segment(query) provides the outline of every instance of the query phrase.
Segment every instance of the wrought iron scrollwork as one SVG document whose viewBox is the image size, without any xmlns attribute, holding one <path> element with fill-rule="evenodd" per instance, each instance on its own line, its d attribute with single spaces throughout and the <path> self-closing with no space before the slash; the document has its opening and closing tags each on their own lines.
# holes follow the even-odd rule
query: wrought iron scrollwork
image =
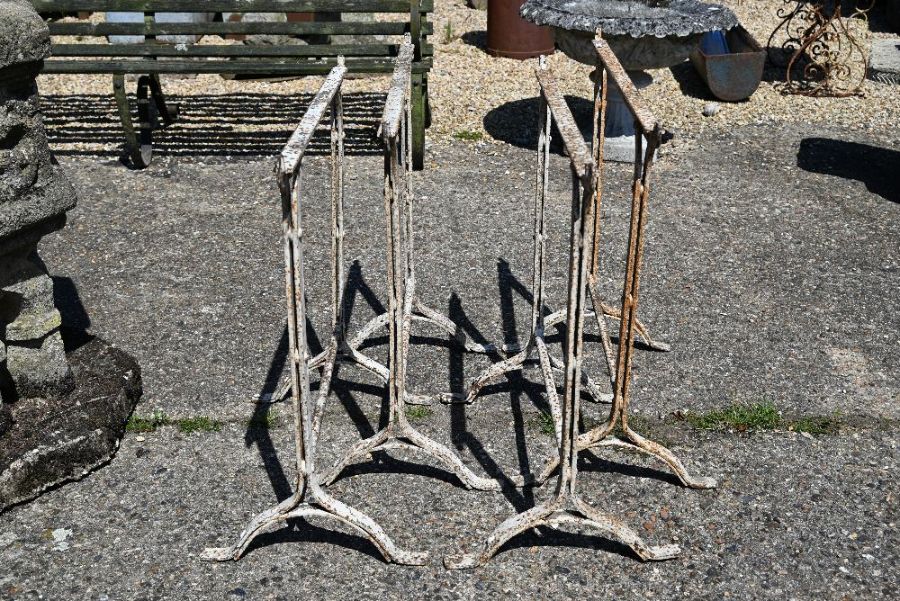
<svg viewBox="0 0 900 601">
<path fill-rule="evenodd" d="M 844 97 L 862 94 L 862 85 L 866 75 L 868 56 L 853 30 L 852 23 L 865 25 L 876 0 L 784 0 L 776 13 L 781 20 L 770 36 L 767 44 L 770 63 L 785 68 L 785 80 L 781 87 L 782 93 L 812 96 Z M 781 34 L 785 37 L 779 44 L 775 41 Z"/>
</svg>

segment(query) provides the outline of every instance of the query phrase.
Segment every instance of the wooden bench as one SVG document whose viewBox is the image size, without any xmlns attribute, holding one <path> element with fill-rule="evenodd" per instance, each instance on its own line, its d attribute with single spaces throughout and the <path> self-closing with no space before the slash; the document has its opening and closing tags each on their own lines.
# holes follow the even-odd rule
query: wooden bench
<svg viewBox="0 0 900 601">
<path fill-rule="evenodd" d="M 160 74 L 224 74 L 286 77 L 304 75 L 326 75 L 337 63 L 337 56 L 343 56 L 349 73 L 391 74 L 404 34 L 409 34 L 415 50 L 412 66 L 412 139 L 414 168 L 419 169 L 423 166 L 424 130 L 430 123 L 427 76 L 432 63 L 433 48 L 425 38 L 434 31 L 426 16 L 433 11 L 433 0 L 31 0 L 39 13 L 110 12 L 139 12 L 144 14 L 144 22 L 126 23 L 49 22 L 51 36 L 144 36 L 143 43 L 54 43 L 42 72 L 57 74 L 111 74 L 128 155 L 136 168 L 146 167 L 152 159 L 152 130 L 167 126 L 177 118 L 177 107 L 166 103 L 160 83 Z M 404 14 L 404 21 L 378 22 L 364 21 L 256 22 L 204 22 L 164 23 L 154 21 L 155 12 L 193 13 L 329 13 L 334 14 L 385 13 Z M 309 45 L 176 44 L 160 42 L 156 36 L 199 35 L 241 36 L 262 35 L 308 36 Z M 125 87 L 125 74 L 137 75 L 137 123 L 135 127 Z M 330 44 L 330 35 L 362 36 L 360 43 Z M 387 42 L 382 36 L 395 36 Z"/>
</svg>

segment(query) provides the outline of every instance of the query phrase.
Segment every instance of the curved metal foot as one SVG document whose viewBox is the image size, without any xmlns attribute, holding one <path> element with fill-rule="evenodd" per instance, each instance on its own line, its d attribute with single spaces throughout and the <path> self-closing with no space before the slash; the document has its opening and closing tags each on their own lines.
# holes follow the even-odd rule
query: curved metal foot
<svg viewBox="0 0 900 601">
<path fill-rule="evenodd" d="M 202 561 L 215 562 L 221 562 L 238 559 L 234 555 L 234 549 L 230 547 L 206 547 L 199 556 Z"/>
<path fill-rule="evenodd" d="M 717 480 L 711 477 L 695 477 L 691 475 L 678 457 L 672 451 L 660 444 L 645 438 L 629 428 L 625 428 L 625 435 L 640 451 L 659 458 L 667 464 L 685 486 L 697 489 L 711 489 L 717 487 Z"/>
<path fill-rule="evenodd" d="M 602 392 L 594 381 L 582 370 L 581 377 L 581 381 L 588 393 L 589 399 L 593 402 L 601 404 L 611 404 L 614 396 L 613 393 L 606 393 Z M 560 371 L 564 370 L 564 363 L 552 354 L 548 354 L 552 368 Z"/>
<path fill-rule="evenodd" d="M 519 514 L 509 517 L 499 525 L 495 529 L 482 544 L 480 552 L 444 556 L 443 564 L 447 569 L 469 569 L 482 566 L 488 562 L 506 542 L 521 533 L 533 528 L 546 524 L 546 518 L 559 510 L 563 503 L 559 496 Z"/>
<path fill-rule="evenodd" d="M 627 440 L 612 435 L 598 440 L 595 439 L 594 431 L 583 434 L 578 438 L 578 451 L 604 446 L 639 452 L 659 459 L 668 465 L 684 486 L 695 489 L 711 489 L 717 487 L 717 479 L 710 477 L 698 477 L 692 476 L 682 462 L 671 450 L 656 442 L 645 438 L 627 427 L 624 434 Z"/>
<path fill-rule="evenodd" d="M 495 344 L 482 344 L 471 341 L 465 333 L 460 330 L 458 325 L 446 316 L 422 303 L 420 299 L 416 298 L 413 303 L 413 309 L 420 315 L 413 314 L 413 318 L 423 321 L 429 322 L 439 327 L 449 334 L 456 342 L 468 352 L 475 353 L 485 354 L 501 352 Z"/>
<path fill-rule="evenodd" d="M 319 479 L 323 486 L 327 486 L 333 483 L 343 471 L 345 468 L 361 458 L 369 456 L 374 449 L 389 439 L 388 429 L 384 428 L 369 438 L 359 441 L 351 447 L 342 459 L 340 460 Z"/>
<path fill-rule="evenodd" d="M 319 517 L 335 519 L 356 529 L 375 545 L 386 561 L 406 565 L 424 565 L 428 558 L 428 552 L 411 552 L 398 548 L 379 525 L 367 515 L 335 499 L 313 484 L 308 489 L 309 502 L 301 501 L 300 496 L 296 495 L 274 507 L 262 512 L 251 521 L 241 534 L 237 543 L 231 547 L 213 547 L 205 549 L 199 557 L 205 561 L 221 561 L 238 560 L 256 537 L 275 524 L 298 518 Z"/>
<path fill-rule="evenodd" d="M 582 500 L 578 497 L 574 497 L 572 501 L 575 511 L 583 516 L 583 520 L 572 520 L 579 524 L 593 528 L 602 532 L 605 537 L 621 542 L 629 547 L 644 561 L 661 561 L 676 558 L 681 552 L 680 547 L 675 544 L 661 545 L 657 546 L 649 545 L 632 529 L 617 519 L 607 514 L 600 512 Z"/>
<path fill-rule="evenodd" d="M 448 392 L 439 394 L 436 399 L 443 404 L 472 404 L 480 391 L 490 380 L 510 371 L 518 368 L 511 367 L 499 373 L 494 373 L 485 381 L 480 383 L 477 393 L 473 397 L 471 394 L 471 387 L 475 385 L 476 379 L 470 386 L 470 392 L 467 394 Z M 614 394 L 602 392 L 593 380 L 584 373 L 581 376 L 583 386 L 588 393 L 588 397 L 592 402 L 600 404 L 612 404 Z M 561 361 L 552 355 L 548 355 L 553 369 L 562 371 L 563 367 Z M 486 372 L 478 377 L 478 381 L 486 376 Z"/>
<path fill-rule="evenodd" d="M 359 347 L 381 327 L 387 327 L 387 314 L 380 314 L 366 323 L 353 338 L 343 344 L 340 352 L 337 356 L 338 360 L 352 362 L 367 370 L 386 383 L 389 377 L 389 368 L 359 351 Z M 285 378 L 275 392 L 266 394 L 256 394 L 251 397 L 251 402 L 259 404 L 274 404 L 288 399 L 290 392 L 290 378 Z M 330 346 L 307 362 L 309 368 L 320 368 L 324 366 L 332 351 Z M 433 398 L 412 393 L 407 393 L 405 400 L 406 404 L 421 405 L 428 405 L 433 404 Z"/>
<path fill-rule="evenodd" d="M 644 342 L 647 347 L 658 352 L 670 352 L 672 348 L 670 344 L 652 338 L 646 325 L 637 318 L 635 321 L 635 330 Z M 566 317 L 565 310 L 561 310 L 548 315 L 545 319 L 545 326 L 549 328 L 565 321 Z M 620 310 L 602 303 L 601 305 L 604 316 L 618 320 L 622 319 Z M 585 312 L 585 317 L 596 317 L 596 312 L 589 310 Z"/>
<path fill-rule="evenodd" d="M 459 457 L 448 448 L 425 436 L 407 424 L 396 425 L 392 428 L 386 427 L 371 437 L 355 444 L 344 457 L 333 466 L 320 481 L 325 486 L 332 484 L 346 467 L 376 451 L 402 448 L 421 451 L 439 461 L 460 480 L 464 487 L 471 489 L 490 491 L 500 490 L 500 484 L 496 480 L 479 476 L 466 466 Z"/>
<path fill-rule="evenodd" d="M 557 497 L 524 512 L 508 518 L 498 526 L 484 542 L 479 552 L 444 556 L 444 565 L 449 569 L 468 569 L 484 565 L 497 553 L 504 544 L 519 534 L 533 528 L 544 526 L 560 529 L 561 525 L 568 524 L 595 529 L 601 532 L 603 536 L 622 543 L 631 548 L 642 561 L 660 561 L 675 558 L 680 554 L 680 546 L 672 544 L 655 546 L 647 544 L 634 530 L 615 518 L 595 509 L 574 495 L 557 496 Z M 566 510 L 567 505 L 572 509 Z"/>
<path fill-rule="evenodd" d="M 482 388 L 494 379 L 508 372 L 520 369 L 529 356 L 531 348 L 528 345 L 524 350 L 513 356 L 503 360 L 490 366 L 479 376 L 471 383 L 465 397 L 462 402 L 466 404 L 471 404 L 479 394 Z"/>
<path fill-rule="evenodd" d="M 501 491 L 500 483 L 493 479 L 481 477 L 476 474 L 463 463 L 459 456 L 446 447 L 426 437 L 409 426 L 403 430 L 402 436 L 407 439 L 414 445 L 429 455 L 440 461 L 453 472 L 466 488 L 484 491 Z"/>
</svg>

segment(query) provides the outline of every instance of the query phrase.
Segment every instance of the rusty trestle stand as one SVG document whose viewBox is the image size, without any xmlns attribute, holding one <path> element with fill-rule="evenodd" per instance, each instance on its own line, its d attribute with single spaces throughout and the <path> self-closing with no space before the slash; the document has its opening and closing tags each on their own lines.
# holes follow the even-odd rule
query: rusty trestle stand
<svg viewBox="0 0 900 601">
<path fill-rule="evenodd" d="M 346 466 L 377 451 L 396 449 L 419 450 L 437 459 L 452 471 L 466 487 L 483 490 L 500 490 L 496 480 L 477 476 L 448 448 L 426 437 L 411 426 L 406 417 L 404 403 L 409 397 L 406 392 L 406 370 L 411 324 L 413 318 L 433 323 L 452 333 L 457 331 L 455 324 L 447 318 L 426 307 L 416 298 L 415 284 L 412 212 L 413 200 L 411 181 L 411 130 L 410 83 L 413 46 L 407 42 L 401 46 L 381 122 L 381 133 L 384 143 L 384 198 L 387 227 L 387 243 L 389 306 L 388 312 L 372 321 L 374 331 L 380 325 L 387 325 L 389 330 L 389 367 L 385 378 L 388 385 L 388 424 L 374 435 L 357 443 L 322 479 L 326 485 L 334 481 Z M 492 347 L 469 343 L 465 338 L 456 338 L 468 351 L 491 352 Z M 354 340 L 367 333 L 367 326 Z"/>
<path fill-rule="evenodd" d="M 503 345 L 500 351 L 510 356 L 488 368 L 472 381 L 465 395 L 446 394 L 441 396 L 442 402 L 472 404 L 484 386 L 505 373 L 520 369 L 537 351 L 552 413 L 559 433 L 560 413 L 553 372 L 564 369 L 564 363 L 548 351 L 545 340 L 546 330 L 566 321 L 567 313 L 565 309 L 544 315 L 544 275 L 545 231 L 543 203 L 538 201 L 534 213 L 534 259 L 532 287 L 533 305 L 530 336 L 524 347 L 517 345 Z M 592 309 L 585 309 L 585 317 L 595 318 L 606 359 L 605 365 L 611 388 L 615 390 L 615 369 L 611 342 L 606 321 L 607 317 L 621 321 L 621 312 L 616 308 L 608 305 L 601 300 L 598 277 L 600 269 L 599 255 L 601 227 L 600 201 L 602 191 L 598 185 L 603 163 L 604 126 L 606 105 L 606 79 L 598 80 L 595 87 L 592 146 L 592 154 L 595 164 L 595 208 L 589 243 L 593 249 L 587 279 Z M 646 325 L 634 316 L 635 331 L 650 349 L 668 353 L 671 349 L 669 344 L 652 338 Z M 614 394 L 604 393 L 587 374 L 582 373 L 581 378 L 591 400 L 602 403 L 611 403 Z M 545 184 L 549 152 L 549 146 L 539 158 L 545 171 L 538 173 L 538 185 Z"/>
<path fill-rule="evenodd" d="M 598 87 L 594 105 L 595 121 L 602 125 L 605 120 L 605 86 L 609 77 L 620 87 L 626 102 L 636 119 L 636 140 L 638 148 L 646 138 L 648 147 L 646 159 L 636 151 L 633 179 L 632 218 L 621 315 L 626 317 L 620 321 L 620 342 L 617 358 L 613 358 L 611 341 L 600 320 L 601 339 L 608 366 L 614 366 L 612 382 L 614 392 L 609 421 L 578 437 L 578 451 L 604 446 L 621 448 L 655 456 L 666 463 L 685 486 L 700 489 L 714 488 L 717 484 L 713 478 L 693 477 L 678 458 L 665 447 L 643 437 L 629 427 L 627 421 L 627 410 L 630 398 L 631 364 L 633 351 L 634 335 L 637 330 L 637 292 L 643 256 L 643 235 L 647 217 L 647 204 L 649 197 L 649 175 L 653 159 L 649 151 L 655 151 L 661 143 L 664 132 L 660 124 L 646 107 L 618 60 L 606 44 L 598 38 L 595 45 L 603 72 L 597 83 Z M 595 279 L 599 266 L 600 209 L 603 171 L 602 144 L 602 127 L 598 127 L 600 137 L 594 153 L 595 205 L 593 213 L 594 244 L 588 276 L 589 288 L 595 307 L 599 304 Z M 537 479 L 540 483 L 550 476 L 559 464 L 557 459 L 553 459 Z M 639 207 L 639 193 L 647 197 Z M 617 424 L 621 429 L 621 437 L 615 432 Z M 626 333 L 629 337 L 627 345 L 623 345 Z M 633 330 L 626 322 L 635 322 Z"/>
<path fill-rule="evenodd" d="M 200 556 L 207 561 L 238 560 L 254 538 L 272 526 L 296 518 L 319 517 L 333 518 L 357 529 L 375 545 L 387 561 L 413 565 L 424 565 L 428 553 L 409 552 L 398 548 L 379 525 L 368 516 L 336 499 L 324 491 L 315 462 L 319 430 L 338 354 L 345 345 L 342 306 L 343 284 L 342 226 L 343 204 L 343 118 L 341 88 L 346 69 L 340 57 L 338 66 L 332 70 L 282 152 L 276 169 L 282 200 L 286 287 L 288 314 L 290 388 L 294 402 L 296 453 L 296 475 L 295 490 L 292 496 L 253 518 L 232 547 L 207 548 Z M 331 341 L 325 352 L 311 360 L 309 356 L 305 325 L 307 320 L 303 263 L 302 190 L 302 161 L 307 145 L 330 105 L 332 173 L 331 183 L 333 216 L 332 223 L 333 312 Z M 314 403 L 310 388 L 310 367 L 314 365 L 323 367 L 320 388 Z"/>
<path fill-rule="evenodd" d="M 457 569 L 484 565 L 509 539 L 538 526 L 559 527 L 566 524 L 594 529 L 629 546 L 642 560 L 663 560 L 675 557 L 681 552 L 677 545 L 650 546 L 636 532 L 615 518 L 599 511 L 580 498 L 576 491 L 577 463 L 579 451 L 596 446 L 624 447 L 657 456 L 670 465 L 686 485 L 698 488 L 713 488 L 716 483 L 712 478 L 692 478 L 673 454 L 662 446 L 645 439 L 629 428 L 627 418 L 640 275 L 649 197 L 649 172 L 662 135 L 661 126 L 644 107 L 624 70 L 603 40 L 594 41 L 603 73 L 598 80 L 602 88 L 595 100 L 595 112 L 601 121 L 597 131 L 602 132 L 605 119 L 605 85 L 608 74 L 620 88 L 636 119 L 636 148 L 632 192 L 632 207 L 622 302 L 618 351 L 615 363 L 614 396 L 608 420 L 602 425 L 584 434 L 579 433 L 582 376 L 583 336 L 587 289 L 598 262 L 592 240 L 598 239 L 599 223 L 596 218 L 602 181 L 602 139 L 594 147 L 594 157 L 588 150 L 551 73 L 542 62 L 536 74 L 541 88 L 536 196 L 536 247 L 534 264 L 536 288 L 533 322 L 535 330 L 540 333 L 544 324 L 540 309 L 543 262 L 543 245 L 537 243 L 544 235 L 544 208 L 549 171 L 549 150 L 551 122 L 555 119 L 570 161 L 572 176 L 572 220 L 566 326 L 563 402 L 554 409 L 559 455 L 546 471 L 559 467 L 556 489 L 551 499 L 502 522 L 474 553 L 446 557 L 444 563 L 448 568 Z M 555 398 L 545 350 L 538 342 L 538 348 L 550 398 Z M 618 424 L 623 432 L 622 439 L 612 436 Z M 646 137 L 647 153 L 643 153 L 643 142 Z"/>
</svg>

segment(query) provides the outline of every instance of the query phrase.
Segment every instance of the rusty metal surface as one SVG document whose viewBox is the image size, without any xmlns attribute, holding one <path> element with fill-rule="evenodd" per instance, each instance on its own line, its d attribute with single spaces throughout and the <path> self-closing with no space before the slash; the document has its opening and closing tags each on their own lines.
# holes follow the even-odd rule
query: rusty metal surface
<svg viewBox="0 0 900 601">
<path fill-rule="evenodd" d="M 348 465 L 379 450 L 413 450 L 423 452 L 444 464 L 468 489 L 499 490 L 499 482 L 474 474 L 453 451 L 416 431 L 405 416 L 406 372 L 412 322 L 429 322 L 450 333 L 467 351 L 500 352 L 495 346 L 470 343 L 450 319 L 422 304 L 415 291 L 410 84 L 411 45 L 407 41 L 397 62 L 382 120 L 384 147 L 384 199 L 388 274 L 388 309 L 347 340 L 342 304 L 344 285 L 343 232 L 343 115 L 341 89 L 344 73 L 339 67 L 329 76 L 279 158 L 276 171 L 282 195 L 286 293 L 288 304 L 289 388 L 294 402 L 297 476 L 293 496 L 253 518 L 233 546 L 205 550 L 203 559 L 221 561 L 240 558 L 255 537 L 272 526 L 297 517 L 330 517 L 352 526 L 373 542 L 387 561 L 416 565 L 426 562 L 427 554 L 400 550 L 372 519 L 332 497 L 322 488 L 335 480 Z M 676 456 L 656 442 L 645 439 L 627 425 L 634 337 L 646 334 L 636 317 L 650 186 L 649 173 L 663 133 L 659 124 L 623 86 L 626 100 L 644 119 L 638 119 L 630 227 L 621 310 L 602 304 L 596 282 L 599 269 L 600 211 L 603 182 L 602 128 L 606 117 L 605 82 L 621 65 L 598 45 L 603 71 L 595 97 L 593 151 L 589 151 L 544 59 L 535 73 L 540 86 L 539 134 L 534 207 L 534 268 L 531 336 L 523 349 L 491 367 L 471 384 L 468 397 L 474 398 L 487 381 L 507 371 L 518 369 L 536 352 L 542 373 L 555 429 L 558 455 L 537 478 L 527 473 L 514 481 L 521 485 L 541 482 L 557 470 L 556 491 L 550 500 L 501 523 L 475 553 L 445 557 L 448 568 L 473 567 L 487 562 L 511 537 L 539 525 L 555 527 L 568 524 L 594 529 L 627 545 L 643 560 L 670 559 L 680 553 L 676 545 L 650 546 L 632 528 L 581 500 L 576 491 L 578 453 L 588 448 L 625 448 L 656 456 L 669 464 L 687 486 L 705 489 L 716 485 L 714 479 L 691 477 Z M 329 107 L 331 116 L 332 286 L 332 330 L 329 344 L 321 354 L 311 358 L 307 344 L 301 188 L 302 162 L 307 143 Z M 324 475 L 316 467 L 316 449 L 335 366 L 341 360 L 354 362 L 386 380 L 387 425 L 374 435 L 353 445 Z M 545 318 L 544 301 L 546 219 L 545 208 L 549 187 L 551 126 L 555 121 L 569 159 L 572 192 L 568 292 L 565 314 L 564 360 L 553 358 L 543 337 L 548 324 L 562 320 L 563 311 Z M 584 321 L 593 316 L 599 325 L 613 393 L 607 422 L 581 434 L 580 396 L 584 387 L 598 400 L 603 393 L 582 371 Z M 360 344 L 385 326 L 389 332 L 389 359 L 386 367 L 359 352 Z M 607 316 L 620 319 L 616 360 L 605 322 Z M 320 388 L 313 398 L 310 385 L 310 368 L 321 369 Z M 563 373 L 563 396 L 557 393 L 555 371 Z"/>
<path fill-rule="evenodd" d="M 605 71 L 608 77 L 612 79 L 621 91 L 626 104 L 632 112 L 641 129 L 646 132 L 656 129 L 658 122 L 650 110 L 646 107 L 640 94 L 605 40 L 598 36 L 593 43 L 599 59 L 599 63 Z"/>
<path fill-rule="evenodd" d="M 726 33 L 729 52 L 724 54 L 705 54 L 699 46 L 691 55 L 690 59 L 695 69 L 707 85 L 709 89 L 718 99 L 731 102 L 744 100 L 752 96 L 761 82 L 766 58 L 766 53 L 747 30 L 739 26 Z"/>
<path fill-rule="evenodd" d="M 409 43 L 404 43 L 401 47 L 396 62 L 397 66 L 393 73 L 381 121 L 381 128 L 382 138 L 386 142 L 397 137 L 405 114 L 405 108 L 408 100 L 411 72 L 410 68 L 413 57 L 414 47 Z"/>
<path fill-rule="evenodd" d="M 852 30 L 852 23 L 867 25 L 869 11 L 875 6 L 875 0 L 784 0 L 776 12 L 781 21 L 772 32 L 767 43 L 770 62 L 785 68 L 785 80 L 780 90 L 786 94 L 839 97 L 861 95 L 868 67 L 868 52 Z M 778 32 L 783 32 L 785 39 L 780 46 L 772 44 Z M 783 56 L 789 57 L 785 63 Z"/>
<path fill-rule="evenodd" d="M 342 63 L 331 70 L 323 84 L 311 102 L 299 125 L 292 134 L 282 151 L 279 158 L 279 173 L 283 176 L 296 173 L 302 158 L 315 129 L 322 120 L 333 99 L 339 92 L 347 69 Z"/>
<path fill-rule="evenodd" d="M 555 78 L 550 71 L 539 66 L 535 71 L 545 101 L 557 124 L 563 142 L 569 156 L 571 165 L 579 178 L 585 178 L 590 174 L 591 155 L 576 123 L 560 91 Z"/>
<path fill-rule="evenodd" d="M 602 324 L 605 313 L 594 282 L 599 265 L 598 248 L 600 228 L 598 215 L 603 183 L 603 127 L 605 123 L 607 75 L 622 68 L 613 55 L 598 44 L 601 66 L 600 91 L 595 95 L 593 149 L 590 163 L 582 163 L 583 150 L 564 130 L 572 120 L 567 106 L 554 97 L 553 79 L 542 60 L 537 75 L 541 88 L 535 214 L 535 238 L 533 334 L 523 353 L 492 366 L 485 373 L 493 376 L 520 367 L 531 347 L 537 346 L 555 427 L 559 454 L 536 479 L 539 483 L 557 471 L 555 491 L 549 500 L 503 521 L 472 553 L 445 556 L 445 566 L 455 570 L 485 565 L 509 540 L 526 531 L 540 526 L 557 527 L 568 525 L 594 530 L 631 548 L 643 560 L 665 560 L 679 556 L 678 545 L 650 546 L 628 525 L 588 504 L 577 494 L 578 453 L 588 448 L 623 448 L 649 454 L 664 460 L 688 487 L 711 488 L 717 484 L 712 478 L 691 478 L 679 459 L 666 448 L 641 436 L 627 425 L 634 343 L 638 328 L 637 315 L 640 278 L 649 203 L 651 169 L 655 152 L 662 140 L 662 127 L 626 86 L 622 93 L 639 116 L 632 187 L 632 203 L 626 265 L 621 304 L 618 348 L 613 365 L 611 341 L 601 325 L 603 347 L 611 370 L 614 395 L 607 422 L 586 433 L 579 432 L 582 381 L 583 333 L 589 300 L 594 306 L 594 314 Z M 550 123 L 556 120 L 570 161 L 572 184 L 572 206 L 566 322 L 563 399 L 559 401 L 542 336 L 545 323 L 542 314 L 544 205 L 547 193 Z M 624 433 L 621 437 L 613 435 L 618 427 Z M 525 484 L 532 479 L 527 475 L 522 478 Z M 642 143 L 647 138 L 646 155 Z"/>
<path fill-rule="evenodd" d="M 493 344 L 480 344 L 470 340 L 450 319 L 425 305 L 415 294 L 415 277 L 412 229 L 412 178 L 406 170 L 411 149 L 411 108 L 410 104 L 411 64 L 415 52 L 408 33 L 401 44 L 379 127 L 386 150 L 393 144 L 399 144 L 395 159 L 386 158 L 386 178 L 391 159 L 399 164 L 393 175 L 400 178 L 405 190 L 404 198 L 408 206 L 403 212 L 404 225 L 399 228 L 404 232 L 407 287 L 411 296 L 404 309 L 407 321 L 429 322 L 448 334 L 469 353 L 491 353 L 497 351 Z M 333 72 L 313 100 L 307 114 L 289 141 L 282 154 L 280 171 L 298 163 L 315 128 L 336 88 L 332 80 Z M 389 326 L 391 317 L 389 312 L 374 317 L 349 341 L 342 338 L 336 352 L 338 360 L 352 362 L 366 369 L 388 384 L 390 376 L 390 368 L 360 353 L 359 348 L 367 339 Z M 254 395 L 254 402 L 275 403 L 286 399 L 290 392 L 290 381 L 286 379 L 272 395 Z M 406 404 L 427 405 L 434 403 L 434 397 L 405 390 L 402 398 Z M 327 350 L 310 360 L 309 367 L 321 367 L 329 354 Z M 340 253 L 341 268 L 332 275 L 333 289 L 342 281 L 343 259 Z M 486 483 L 470 477 L 470 481 L 478 483 L 480 488 Z M 343 237 L 342 220 L 339 231 Z"/>
</svg>

